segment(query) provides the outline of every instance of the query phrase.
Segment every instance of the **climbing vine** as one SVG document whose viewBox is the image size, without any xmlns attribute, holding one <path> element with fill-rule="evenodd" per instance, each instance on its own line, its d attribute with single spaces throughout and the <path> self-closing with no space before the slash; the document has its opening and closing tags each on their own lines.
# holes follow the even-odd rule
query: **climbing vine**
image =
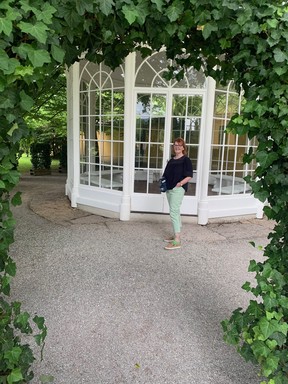
<svg viewBox="0 0 288 384">
<path fill-rule="evenodd" d="M 12 329 L 22 326 L 22 332 L 29 331 L 29 315 L 20 312 L 20 305 L 8 302 L 4 297 L 9 295 L 11 277 L 15 276 L 16 266 L 9 254 L 9 247 L 13 241 L 14 220 L 11 211 L 11 205 L 20 204 L 22 198 L 12 191 L 20 178 L 15 168 L 19 140 L 27 135 L 24 117 L 31 109 L 37 96 L 45 86 L 47 78 L 58 75 L 59 66 L 65 65 L 69 66 L 84 55 L 90 61 L 99 62 L 103 61 L 112 68 L 116 68 L 130 51 L 139 50 L 144 57 L 165 45 L 168 58 L 174 59 L 174 65 L 168 69 L 167 76 L 181 78 L 187 67 L 203 68 L 206 75 L 223 84 L 233 79 L 238 90 L 244 89 L 246 102 L 243 112 L 231 119 L 229 129 L 239 135 L 248 134 L 249 138 L 256 137 L 259 144 L 255 151 L 249 150 L 244 159 L 248 164 L 255 159 L 258 165 L 253 177 L 247 177 L 255 196 L 266 204 L 264 210 L 267 217 L 275 221 L 275 228 L 269 235 L 270 242 L 263 250 L 264 261 L 257 263 L 252 260 L 248 269 L 256 274 L 255 284 L 245 283 L 243 288 L 256 296 L 245 309 L 236 309 L 230 319 L 222 322 L 226 341 L 236 345 L 238 350 L 245 358 L 259 364 L 263 381 L 272 384 L 288 383 L 287 333 L 288 329 L 288 248 L 288 223 L 287 214 L 288 188 L 288 134 L 288 85 L 288 7 L 286 1 L 248 0 L 216 0 L 212 2 L 207 0 L 54 0 L 2 0 L 0 6 L 0 236 L 0 289 L 2 297 L 0 303 L 0 325 L 1 335 L 9 328 L 6 344 L 0 344 L 0 375 L 7 377 L 8 383 L 29 381 L 29 364 L 24 368 L 22 362 L 24 354 L 18 338 L 14 342 Z M 44 341 L 46 330 L 43 319 L 35 318 L 40 331 L 37 341 Z"/>
</svg>

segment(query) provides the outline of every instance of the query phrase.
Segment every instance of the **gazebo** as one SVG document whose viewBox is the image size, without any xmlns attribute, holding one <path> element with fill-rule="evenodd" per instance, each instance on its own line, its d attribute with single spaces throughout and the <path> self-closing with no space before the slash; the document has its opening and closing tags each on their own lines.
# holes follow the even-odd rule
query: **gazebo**
<svg viewBox="0 0 288 384">
<path fill-rule="evenodd" d="M 252 174 L 255 168 L 255 163 L 243 165 L 243 156 L 251 147 L 256 148 L 256 140 L 250 141 L 246 135 L 240 136 L 227 132 L 226 128 L 231 116 L 238 112 L 246 100 L 233 89 L 233 80 L 225 87 L 219 85 L 210 77 L 205 77 L 203 72 L 190 68 L 181 81 L 166 80 L 164 75 L 169 64 L 164 50 L 143 59 L 139 53 L 130 53 L 124 63 L 114 71 L 102 63 L 96 64 L 83 59 L 71 66 L 67 74 L 68 114 L 68 168 L 66 191 L 72 206 L 105 216 L 128 220 L 138 213 L 167 214 L 169 212 L 165 194 L 161 193 L 159 187 L 159 179 L 171 154 L 172 143 L 176 137 L 184 137 L 188 147 L 188 154 L 193 164 L 194 174 L 182 204 L 182 214 L 191 217 L 197 217 L 198 224 L 205 225 L 212 218 L 239 216 L 251 214 L 261 218 L 263 205 L 252 196 L 250 186 L 243 180 L 244 176 Z"/>
</svg>

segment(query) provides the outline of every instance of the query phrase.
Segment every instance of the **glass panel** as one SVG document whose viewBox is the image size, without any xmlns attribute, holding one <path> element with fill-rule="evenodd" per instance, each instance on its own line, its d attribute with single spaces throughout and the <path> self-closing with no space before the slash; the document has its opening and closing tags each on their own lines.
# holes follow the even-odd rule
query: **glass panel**
<svg viewBox="0 0 288 384">
<path fill-rule="evenodd" d="M 230 82 L 226 90 L 221 91 L 221 86 L 217 88 L 214 109 L 214 117 L 212 138 L 211 159 L 210 174 L 208 192 L 209 195 L 218 194 L 224 195 L 229 194 L 250 193 L 250 187 L 244 182 L 243 177 L 247 174 L 248 170 L 252 173 L 256 163 L 250 164 L 243 164 L 243 158 L 249 147 L 246 134 L 240 136 L 226 132 L 226 128 L 230 120 L 231 116 L 240 111 L 245 102 L 233 89 L 233 82 Z"/>
<path fill-rule="evenodd" d="M 80 161 L 83 162 L 89 161 L 89 141 L 84 139 L 84 136 L 81 132 L 80 137 Z"/>
<path fill-rule="evenodd" d="M 114 92 L 113 97 L 113 113 L 116 114 L 123 114 L 124 116 L 124 92 Z"/>
<path fill-rule="evenodd" d="M 90 87 L 90 91 L 96 90 L 100 89 L 100 73 L 99 68 L 98 68 L 95 74 L 94 73 L 92 80 L 91 78 Z"/>
<path fill-rule="evenodd" d="M 223 119 L 226 115 L 226 97 L 227 99 L 226 93 L 221 92 L 217 91 L 216 90 L 215 95 L 214 112 L 214 116 L 221 117 L 223 117 Z"/>
<path fill-rule="evenodd" d="M 173 96 L 172 107 L 172 115 L 175 116 L 184 116 L 186 115 L 187 101 L 187 97 L 182 95 L 175 95 Z"/>
<path fill-rule="evenodd" d="M 88 93 L 80 93 L 80 114 L 83 115 L 87 115 L 89 114 L 88 105 Z"/>
<path fill-rule="evenodd" d="M 172 142 L 175 138 L 180 137 L 185 137 L 185 123 L 186 119 L 184 118 L 172 118 L 171 125 L 171 134 Z"/>
<path fill-rule="evenodd" d="M 139 167 L 144 168 L 142 167 L 147 167 L 148 161 L 148 147 L 147 143 L 140 142 L 135 144 L 135 167 Z"/>
<path fill-rule="evenodd" d="M 156 88 L 159 87 L 157 88 L 163 87 L 161 88 L 165 87 L 164 88 L 168 86 L 167 82 L 164 80 L 166 79 L 164 79 L 157 75 L 158 76 L 155 76 L 153 80 L 151 85 L 152 87 Z"/>
<path fill-rule="evenodd" d="M 100 77 L 100 82 L 101 86 L 100 86 L 102 90 L 108 89 L 112 89 L 112 84 L 111 79 L 109 75 L 110 73 L 111 75 L 111 69 L 107 67 L 107 73 L 104 73 L 103 71 L 103 67 L 105 67 L 105 65 L 101 64 L 101 69 L 102 69 Z"/>
<path fill-rule="evenodd" d="M 124 64 L 114 70 L 111 74 L 111 78 L 113 83 L 114 90 L 116 88 L 124 88 Z"/>
<path fill-rule="evenodd" d="M 113 123 L 113 140 L 124 140 L 124 117 L 116 117 L 118 118 L 114 118 Z"/>
<path fill-rule="evenodd" d="M 150 94 L 139 94 L 137 98 L 136 113 L 137 116 L 141 116 L 148 117 L 150 114 L 151 103 L 151 99 Z"/>
<path fill-rule="evenodd" d="M 187 113 L 188 115 L 201 116 L 202 112 L 202 96 L 188 96 L 188 109 Z"/>
<path fill-rule="evenodd" d="M 224 120 L 214 119 L 213 123 L 212 142 L 214 144 L 218 144 L 223 142 L 224 136 L 225 124 Z"/>
<path fill-rule="evenodd" d="M 80 92 L 85 91 L 87 91 L 88 87 L 88 83 L 86 81 L 82 80 L 80 83 Z"/>
<path fill-rule="evenodd" d="M 97 164 L 99 163 L 99 155 L 98 142 L 94 140 L 95 141 L 90 142 L 90 163 Z"/>
<path fill-rule="evenodd" d="M 200 119 L 185 119 L 191 124 L 194 129 L 187 130 L 186 137 L 186 144 L 199 144 L 200 136 Z M 193 126 L 192 124 L 193 122 Z"/>
<path fill-rule="evenodd" d="M 111 114 L 112 110 L 112 92 L 110 91 L 105 91 L 101 93 L 101 114 Z"/>
<path fill-rule="evenodd" d="M 153 142 L 162 142 L 164 141 L 165 123 L 165 118 L 151 118 L 151 137 L 150 141 Z"/>
<path fill-rule="evenodd" d="M 112 123 L 112 116 L 104 116 L 106 117 L 102 117 L 101 122 L 101 132 L 102 132 L 108 135 L 111 135 Z"/>
<path fill-rule="evenodd" d="M 229 94 L 228 103 L 227 113 L 227 117 L 231 118 L 235 113 L 239 112 L 239 95 L 237 94 Z"/>
<path fill-rule="evenodd" d="M 161 51 L 154 54 L 147 59 L 147 61 L 155 71 L 156 73 L 160 73 L 162 70 L 166 70 L 168 63 L 166 57 L 166 53 L 165 51 Z"/>
<path fill-rule="evenodd" d="M 115 164 L 118 168 L 123 166 L 123 146 L 124 124 L 124 89 L 119 89 L 114 93 L 110 74 L 118 85 L 124 84 L 122 67 L 113 72 L 108 67 L 101 65 L 88 64 L 84 73 L 89 84 L 89 88 L 86 94 L 82 93 L 81 100 L 80 135 L 80 170 L 80 182 L 91 186 L 118 190 L 122 190 L 122 182 L 119 181 L 119 173 L 123 173 L 123 170 L 116 172 L 111 168 L 111 164 Z M 100 87 L 104 87 L 105 91 L 101 91 Z M 102 72 L 98 70 L 102 67 Z M 103 70 L 107 71 L 105 74 Z"/>
<path fill-rule="evenodd" d="M 153 144 L 151 144 L 150 147 L 150 159 L 149 164 L 150 168 L 162 169 L 163 161 L 163 144 L 157 144 L 159 145 Z"/>
<path fill-rule="evenodd" d="M 136 120 L 136 132 L 135 155 L 135 164 L 134 191 L 140 193 L 160 193 L 158 181 L 162 172 L 163 160 L 164 139 L 166 107 L 166 96 L 162 94 L 139 94 L 137 100 L 137 106 L 136 111 L 137 115 Z"/>
<path fill-rule="evenodd" d="M 166 114 L 166 96 L 162 95 L 152 95 L 152 115 L 161 116 L 165 116 Z"/>
<path fill-rule="evenodd" d="M 241 145 L 247 145 L 248 140 L 247 139 L 247 135 L 242 135 L 240 136 L 239 134 L 238 139 L 238 144 Z"/>
<path fill-rule="evenodd" d="M 135 86 L 142 87 L 151 87 L 152 83 L 153 80 L 155 76 L 155 72 L 147 63 L 143 63 L 138 72 L 135 83 Z"/>
<path fill-rule="evenodd" d="M 95 91 L 90 93 L 91 101 L 91 114 L 99 115 L 100 113 L 100 91 Z M 94 109 L 93 111 L 93 107 L 94 105 Z"/>
<path fill-rule="evenodd" d="M 84 116 L 85 117 L 80 117 L 80 135 L 83 135 L 83 139 L 89 139 L 89 125 L 88 121 L 89 121 L 88 117 Z"/>
</svg>

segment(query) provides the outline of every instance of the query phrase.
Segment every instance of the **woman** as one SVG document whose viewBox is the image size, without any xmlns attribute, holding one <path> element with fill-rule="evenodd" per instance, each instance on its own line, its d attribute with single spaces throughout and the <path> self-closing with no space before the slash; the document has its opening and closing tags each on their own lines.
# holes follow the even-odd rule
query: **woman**
<svg viewBox="0 0 288 384">
<path fill-rule="evenodd" d="M 164 171 L 163 176 L 166 180 L 167 189 L 166 194 L 169 206 L 170 216 L 173 228 L 174 234 L 170 239 L 166 239 L 165 241 L 170 243 L 164 248 L 167 250 L 171 250 L 181 248 L 181 241 L 180 237 L 181 227 L 181 222 L 180 209 L 184 195 L 188 188 L 188 181 L 192 178 L 193 174 L 192 162 L 187 155 L 187 147 L 185 142 L 181 137 L 174 140 L 173 148 L 174 156 L 169 160 Z"/>
</svg>

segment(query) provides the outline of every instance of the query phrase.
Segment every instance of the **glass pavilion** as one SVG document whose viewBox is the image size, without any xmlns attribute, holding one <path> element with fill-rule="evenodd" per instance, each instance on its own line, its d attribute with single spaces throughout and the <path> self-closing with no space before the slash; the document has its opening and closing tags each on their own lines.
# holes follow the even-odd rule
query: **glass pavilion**
<svg viewBox="0 0 288 384">
<path fill-rule="evenodd" d="M 232 115 L 239 111 L 245 101 L 233 88 L 233 81 L 225 88 L 218 86 L 212 78 L 206 78 L 202 72 L 190 67 L 182 81 L 167 81 L 163 75 L 167 67 L 166 53 L 162 50 L 143 60 L 139 53 L 132 53 L 125 59 L 125 63 L 114 71 L 103 64 L 97 65 L 84 59 L 72 66 L 67 75 L 68 109 L 68 172 L 66 186 L 66 193 L 70 199 L 72 206 L 110 217 L 117 217 L 121 220 L 129 220 L 137 213 L 167 214 L 169 210 L 165 195 L 159 191 L 159 179 L 171 154 L 172 144 L 175 138 L 183 136 L 188 146 L 188 155 L 193 162 L 194 175 L 183 201 L 181 210 L 183 215 L 197 217 L 198 224 L 205 225 L 212 218 L 227 217 L 251 214 L 261 218 L 263 205 L 251 195 L 250 187 L 242 178 L 247 175 L 252 174 L 256 164 L 243 165 L 242 158 L 249 148 L 256 146 L 256 140 L 249 141 L 246 135 L 240 136 L 226 132 L 226 127 Z"/>
</svg>

